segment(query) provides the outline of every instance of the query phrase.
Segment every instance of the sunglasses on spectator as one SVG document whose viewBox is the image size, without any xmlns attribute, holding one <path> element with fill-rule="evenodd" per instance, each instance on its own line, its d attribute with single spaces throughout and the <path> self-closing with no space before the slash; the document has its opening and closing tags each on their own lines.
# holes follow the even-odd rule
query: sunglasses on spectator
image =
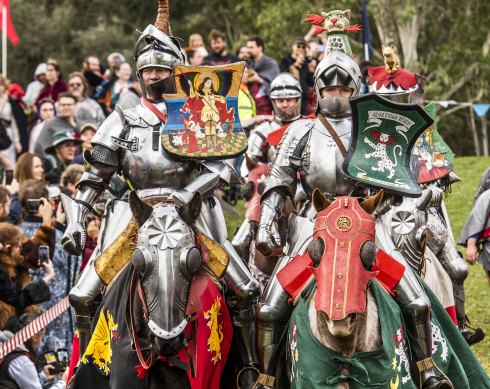
<svg viewBox="0 0 490 389">
<path fill-rule="evenodd" d="M 82 86 L 82 84 L 80 83 L 69 83 L 68 85 L 69 87 L 73 87 L 77 88 Z"/>
<path fill-rule="evenodd" d="M 296 48 L 305 49 L 306 49 L 306 45 L 300 44 L 295 45 L 298 47 Z"/>
</svg>

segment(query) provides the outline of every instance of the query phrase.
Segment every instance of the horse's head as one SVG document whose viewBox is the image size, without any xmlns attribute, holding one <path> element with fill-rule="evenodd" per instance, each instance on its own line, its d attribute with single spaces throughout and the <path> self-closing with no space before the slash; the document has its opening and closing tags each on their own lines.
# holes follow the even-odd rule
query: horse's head
<svg viewBox="0 0 490 389">
<path fill-rule="evenodd" d="M 147 325 L 151 332 L 149 340 L 161 355 L 174 355 L 183 347 L 184 331 L 189 319 L 186 315 L 186 307 L 192 276 L 199 268 L 201 264 L 201 255 L 195 244 L 194 236 L 191 226 L 200 214 L 202 200 L 200 194 L 196 193 L 190 203 L 180 208 L 176 207 L 174 203 L 168 202 L 159 203 L 152 207 L 141 200 L 133 191 L 130 196 L 131 209 L 139 226 L 137 245 L 132 258 L 132 263 L 139 276 L 142 290 L 140 297 L 144 308 Z"/>
<path fill-rule="evenodd" d="M 366 311 L 367 286 L 370 279 L 376 275 L 371 271 L 376 255 L 376 248 L 374 244 L 375 221 L 372 215 L 382 197 L 382 192 L 359 203 L 358 199 L 354 197 L 338 197 L 331 203 L 317 188 L 313 194 L 313 203 L 318 212 L 315 222 L 313 239 L 308 248 L 309 254 L 315 264 L 313 271 L 317 284 L 317 289 L 315 297 L 315 307 L 320 324 L 328 326 L 329 331 L 334 337 L 350 335 L 359 315 Z"/>
</svg>

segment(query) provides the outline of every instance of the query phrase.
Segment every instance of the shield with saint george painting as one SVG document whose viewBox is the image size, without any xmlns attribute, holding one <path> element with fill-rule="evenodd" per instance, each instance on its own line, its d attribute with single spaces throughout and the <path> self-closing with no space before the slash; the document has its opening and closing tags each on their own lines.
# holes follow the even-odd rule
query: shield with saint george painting
<svg viewBox="0 0 490 389">
<path fill-rule="evenodd" d="M 245 66 L 244 62 L 218 66 L 202 66 L 198 67 L 184 66 L 176 66 L 174 70 L 176 94 L 165 96 L 167 107 L 167 120 L 161 132 L 161 138 L 164 149 L 169 153 L 181 158 L 196 159 L 224 159 L 236 157 L 244 152 L 247 147 L 247 139 L 240 122 L 238 114 L 238 96 L 242 74 Z"/>
<path fill-rule="evenodd" d="M 422 107 L 416 104 L 409 104 L 397 103 L 375 94 L 368 94 L 350 99 L 353 115 L 352 141 L 342 169 L 348 179 L 360 185 L 384 190 L 389 193 L 405 196 L 414 197 L 420 196 L 421 192 L 417 179 L 410 168 L 410 160 L 415 141 L 434 121 Z"/>
</svg>

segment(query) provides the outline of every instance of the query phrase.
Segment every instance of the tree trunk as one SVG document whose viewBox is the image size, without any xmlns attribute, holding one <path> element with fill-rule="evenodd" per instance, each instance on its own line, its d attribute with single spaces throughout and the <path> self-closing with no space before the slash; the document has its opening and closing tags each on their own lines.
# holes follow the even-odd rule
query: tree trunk
<svg viewBox="0 0 490 389">
<path fill-rule="evenodd" d="M 420 28 L 420 15 L 411 17 L 411 19 L 403 23 L 397 23 L 398 30 L 399 34 L 399 38 L 401 43 L 401 48 L 403 55 L 404 60 L 403 64 L 403 68 L 413 71 L 416 65 L 418 59 L 417 48 L 417 44 Z"/>
<path fill-rule="evenodd" d="M 470 117 L 470 129 L 472 134 L 474 146 L 475 154 L 477 156 L 481 156 L 481 152 L 480 149 L 478 135 L 475 120 L 473 108 L 470 104 L 469 108 L 470 112 L 469 111 Z"/>
<path fill-rule="evenodd" d="M 375 19 L 376 29 L 377 29 L 381 44 L 388 45 L 386 44 L 392 43 L 398 48 L 400 48 L 400 42 L 396 25 L 393 15 L 394 11 L 388 0 L 378 0 L 374 5 L 376 10 L 374 14 L 376 15 Z M 400 59 L 403 63 L 403 57 L 400 54 Z M 380 48 L 377 49 L 380 51 Z"/>
<path fill-rule="evenodd" d="M 483 155 L 485 156 L 489 156 L 488 138 L 487 127 L 486 115 L 485 115 L 480 118 L 481 122 L 482 141 L 483 145 Z"/>
</svg>

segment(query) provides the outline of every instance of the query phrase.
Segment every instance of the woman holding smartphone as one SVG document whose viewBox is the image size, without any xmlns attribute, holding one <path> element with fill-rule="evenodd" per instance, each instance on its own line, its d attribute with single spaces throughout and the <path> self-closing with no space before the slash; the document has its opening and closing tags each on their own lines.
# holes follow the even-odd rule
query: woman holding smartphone
<svg viewBox="0 0 490 389">
<path fill-rule="evenodd" d="M 13 173 L 14 177 L 11 186 L 16 191 L 12 194 L 10 210 L 8 217 L 8 221 L 13 224 L 18 224 L 22 220 L 23 210 L 18 199 L 18 193 L 19 185 L 23 184 L 27 179 L 32 179 L 44 182 L 44 163 L 40 156 L 34 153 L 23 153 L 18 159 Z"/>
<path fill-rule="evenodd" d="M 0 388 L 38 389 L 46 388 L 53 389 L 65 389 L 68 375 L 68 369 L 66 369 L 60 374 L 53 375 L 49 373 L 53 366 L 48 364 L 44 366 L 38 375 L 38 368 L 41 364 L 37 357 L 37 351 L 41 343 L 44 336 L 44 330 L 42 330 L 5 357 L 0 367 Z M 2 343 L 33 321 L 39 315 L 27 313 L 23 315 L 19 318 L 15 317 L 10 318 L 5 327 L 4 331 L 0 333 L 0 342 Z"/>
<path fill-rule="evenodd" d="M 33 242 L 26 239 L 18 228 L 8 223 L 0 223 L 0 242 L 2 247 L 0 249 L 0 328 L 2 328 L 10 316 L 23 313 L 26 309 L 33 311 L 37 309 L 33 304 L 38 304 L 49 300 L 51 294 L 49 290 L 48 284 L 53 279 L 54 273 L 52 262 L 48 261 L 42 264 L 37 262 L 37 250 L 38 246 Z M 37 267 L 42 266 L 45 274 L 42 278 L 32 281 L 29 272 L 29 268 Z M 47 238 L 42 231 L 38 231 L 34 239 L 39 243 L 47 243 Z M 26 251 L 29 249 L 35 253 L 31 256 Z M 23 246 L 24 250 L 25 255 L 23 255 Z"/>
</svg>

